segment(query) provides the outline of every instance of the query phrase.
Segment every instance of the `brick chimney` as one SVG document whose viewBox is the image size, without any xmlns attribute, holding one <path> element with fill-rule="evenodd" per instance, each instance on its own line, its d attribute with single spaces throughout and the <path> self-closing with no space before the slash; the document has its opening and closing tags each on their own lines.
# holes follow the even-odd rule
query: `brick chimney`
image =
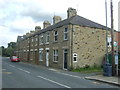
<svg viewBox="0 0 120 90">
<path fill-rule="evenodd" d="M 37 32 L 41 30 L 41 27 L 39 26 L 35 26 L 35 32 Z"/>
<path fill-rule="evenodd" d="M 60 16 L 54 16 L 53 19 L 53 24 L 55 24 L 61 21 L 62 20 Z"/>
<path fill-rule="evenodd" d="M 51 25 L 49 21 L 44 21 L 43 26 L 43 28 L 46 28 L 50 26 Z"/>
<path fill-rule="evenodd" d="M 77 14 L 77 13 L 76 9 L 70 8 L 68 8 L 67 13 L 67 18 L 71 18 L 72 16 L 76 16 Z"/>
</svg>

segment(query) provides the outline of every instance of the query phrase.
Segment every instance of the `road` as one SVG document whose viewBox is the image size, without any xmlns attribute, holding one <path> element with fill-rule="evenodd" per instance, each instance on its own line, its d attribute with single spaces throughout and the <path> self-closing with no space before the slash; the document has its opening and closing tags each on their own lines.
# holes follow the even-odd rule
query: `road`
<svg viewBox="0 0 120 90">
<path fill-rule="evenodd" d="M 10 62 L 9 58 L 3 58 L 2 61 L 2 88 L 119 88 L 116 86 L 104 83 L 84 79 L 85 76 L 89 76 L 91 74 L 85 74 L 74 72 L 67 71 L 61 70 L 50 68 L 45 67 L 41 66 L 28 64 L 20 62 Z"/>
</svg>

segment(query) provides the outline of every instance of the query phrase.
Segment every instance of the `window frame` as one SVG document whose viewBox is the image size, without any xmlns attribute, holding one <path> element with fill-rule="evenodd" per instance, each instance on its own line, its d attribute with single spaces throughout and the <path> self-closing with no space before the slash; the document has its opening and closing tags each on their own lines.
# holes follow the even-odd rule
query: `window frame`
<svg viewBox="0 0 120 90">
<path fill-rule="evenodd" d="M 46 33 L 46 44 L 49 44 L 50 40 L 50 33 L 48 33 L 50 32 Z"/>
<path fill-rule="evenodd" d="M 68 28 L 67 28 L 68 27 L 64 28 L 64 37 L 63 35 L 64 40 L 68 40 Z M 65 38 L 65 35 L 67 35 L 67 38 Z M 67 29 L 67 33 L 65 30 Z"/>
<path fill-rule="evenodd" d="M 40 48 L 39 51 L 39 61 L 43 61 L 43 48 Z M 41 57 L 41 55 L 42 55 L 42 56 Z"/>
<path fill-rule="evenodd" d="M 58 31 L 55 31 L 54 32 L 54 42 L 57 42 L 58 40 Z M 55 34 L 55 32 L 57 32 L 57 34 Z M 57 36 L 57 41 L 56 39 Z"/>
<path fill-rule="evenodd" d="M 41 45 L 44 44 L 44 36 L 42 35 L 40 35 L 40 43 Z"/>
<path fill-rule="evenodd" d="M 78 62 L 77 61 L 77 53 L 73 53 L 73 58 L 73 62 Z M 76 61 L 74 59 L 75 57 L 76 59 Z"/>
<path fill-rule="evenodd" d="M 31 42 L 33 42 L 35 40 L 32 38 Z"/>
<path fill-rule="evenodd" d="M 58 62 L 58 53 L 58 49 L 54 49 L 53 52 L 53 62 Z M 57 54 L 56 52 L 57 50 Z M 55 60 L 56 58 L 57 60 Z"/>
</svg>

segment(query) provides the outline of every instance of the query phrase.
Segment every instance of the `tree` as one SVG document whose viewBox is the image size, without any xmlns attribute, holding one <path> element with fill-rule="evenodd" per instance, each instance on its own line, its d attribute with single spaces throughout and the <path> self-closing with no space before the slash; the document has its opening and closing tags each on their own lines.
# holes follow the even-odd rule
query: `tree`
<svg viewBox="0 0 120 90">
<path fill-rule="evenodd" d="M 9 57 L 15 54 L 14 53 L 16 47 L 16 43 L 14 42 L 10 42 L 9 44 L 8 42 L 8 47 L 6 48 L 3 46 L 0 47 L 1 48 L 2 56 L 6 56 Z"/>
<path fill-rule="evenodd" d="M 9 57 L 13 55 L 14 53 L 14 48 L 10 47 L 6 49 L 6 53 L 8 57 L 9 55 Z"/>
<path fill-rule="evenodd" d="M 12 42 L 8 43 L 8 48 L 13 47 L 11 48 L 16 48 L 16 43 L 15 42 Z"/>
</svg>

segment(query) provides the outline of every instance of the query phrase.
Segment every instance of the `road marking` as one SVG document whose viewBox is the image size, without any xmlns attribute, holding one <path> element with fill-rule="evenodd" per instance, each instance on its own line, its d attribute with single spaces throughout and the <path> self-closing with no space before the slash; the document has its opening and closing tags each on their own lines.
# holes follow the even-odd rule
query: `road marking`
<svg viewBox="0 0 120 90">
<path fill-rule="evenodd" d="M 84 79 L 84 77 L 81 77 L 77 76 L 64 73 L 58 72 L 57 73 L 69 76 L 77 78 Z"/>
<path fill-rule="evenodd" d="M 3 71 L 7 69 L 2 69 L 2 71 Z"/>
<path fill-rule="evenodd" d="M 58 71 L 55 69 L 49 69 L 47 70 L 54 71 Z"/>
<path fill-rule="evenodd" d="M 94 84 L 99 84 L 101 83 L 95 82 L 91 82 Z"/>
<path fill-rule="evenodd" d="M 14 67 L 16 66 L 10 65 L 8 66 Z"/>
<path fill-rule="evenodd" d="M 1 72 L 4 74 L 12 74 L 12 72 Z"/>
<path fill-rule="evenodd" d="M 51 82 L 59 85 L 67 88 L 72 88 L 66 85 L 64 85 L 55 81 L 45 78 L 41 76 L 36 76 L 42 78 L 43 79 Z"/>
<path fill-rule="evenodd" d="M 27 73 L 31 73 L 29 71 L 19 68 L 18 69 Z"/>
</svg>

